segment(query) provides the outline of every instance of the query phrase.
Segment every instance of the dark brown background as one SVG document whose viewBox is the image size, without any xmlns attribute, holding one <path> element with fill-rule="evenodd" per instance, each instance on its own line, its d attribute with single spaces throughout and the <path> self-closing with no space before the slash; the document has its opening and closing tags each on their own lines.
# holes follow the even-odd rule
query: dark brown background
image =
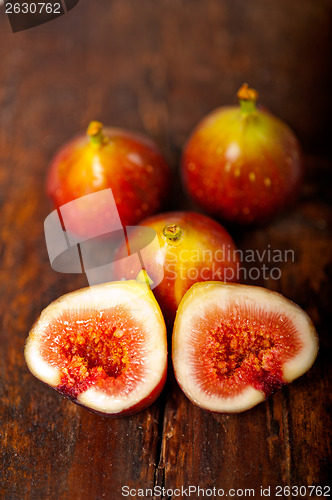
<svg viewBox="0 0 332 500">
<path fill-rule="evenodd" d="M 63 17 L 42 26 L 13 34 L 2 7 L 0 11 L 0 141 L 1 259 L 0 292 L 1 321 L 0 342 L 0 432 L 1 438 L 0 497 L 6 499 L 120 499 L 122 485 L 138 487 L 195 485 L 223 488 L 255 488 L 257 498 L 261 486 L 326 484 L 330 456 L 329 384 L 331 304 L 331 216 L 330 201 L 331 87 L 331 2 L 327 0 L 181 0 L 81 0 L 77 7 Z M 218 105 L 233 103 L 236 90 L 245 80 L 260 91 L 260 101 L 292 126 L 298 134 L 306 155 L 307 174 L 300 201 L 293 209 L 263 228 L 244 230 L 229 228 L 241 248 L 295 249 L 295 262 L 281 264 L 282 276 L 280 281 L 254 282 L 279 291 L 302 306 L 310 314 L 319 332 L 321 347 L 317 361 L 310 372 L 249 412 L 236 415 L 212 415 L 190 404 L 171 378 L 158 402 L 143 412 L 125 419 L 106 419 L 79 408 L 39 382 L 28 371 L 22 354 L 29 329 L 43 307 L 62 294 L 86 284 L 83 277 L 57 274 L 50 268 L 44 240 L 43 221 L 51 209 L 43 188 L 48 162 L 63 141 L 86 127 L 91 118 L 147 133 L 156 140 L 174 168 L 178 165 L 182 146 L 191 129 L 203 115 Z M 168 208 L 189 206 L 177 185 L 176 195 L 169 199 Z"/>
</svg>

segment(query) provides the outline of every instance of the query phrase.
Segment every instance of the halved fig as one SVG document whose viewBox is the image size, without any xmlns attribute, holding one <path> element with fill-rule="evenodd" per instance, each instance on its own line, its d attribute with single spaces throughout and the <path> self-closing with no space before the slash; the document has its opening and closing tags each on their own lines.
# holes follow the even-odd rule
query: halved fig
<svg viewBox="0 0 332 500">
<path fill-rule="evenodd" d="M 176 318 L 173 333 L 172 357 L 176 379 L 183 391 L 193 403 L 205 409 L 216 412 L 240 412 L 251 408 L 261 402 L 280 388 L 306 372 L 314 362 L 318 349 L 318 338 L 310 318 L 300 307 L 277 293 L 259 287 L 217 282 L 202 282 L 192 286 L 181 301 Z"/>
<path fill-rule="evenodd" d="M 144 409 L 158 397 L 165 383 L 167 371 L 167 347 L 165 323 L 159 307 L 150 289 L 146 284 L 132 280 L 128 281 L 107 283 L 86 288 L 67 294 L 50 304 L 42 313 L 30 332 L 25 349 L 25 358 L 31 372 L 38 378 L 75 402 L 97 412 L 110 415 L 131 414 Z"/>
</svg>

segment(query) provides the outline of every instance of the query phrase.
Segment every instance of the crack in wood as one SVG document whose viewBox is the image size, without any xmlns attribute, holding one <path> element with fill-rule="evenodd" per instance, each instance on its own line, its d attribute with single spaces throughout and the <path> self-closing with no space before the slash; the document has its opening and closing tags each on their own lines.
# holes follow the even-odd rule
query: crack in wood
<svg viewBox="0 0 332 500">
<path fill-rule="evenodd" d="M 165 432 L 165 426 L 166 404 L 166 395 L 164 394 L 160 403 L 160 409 L 158 423 L 158 436 L 156 450 L 155 470 L 154 475 L 154 480 L 153 489 L 157 486 L 161 488 L 165 488 L 165 471 L 164 458 L 165 450 L 164 441 L 167 436 Z M 155 500 L 155 496 L 152 498 Z M 158 498 L 161 499 L 160 495 Z"/>
<path fill-rule="evenodd" d="M 291 478 L 291 456 L 292 452 L 291 448 L 290 437 L 291 430 L 290 411 L 289 390 L 287 386 L 284 390 L 284 402 L 282 408 L 282 418 L 284 430 L 285 452 L 285 468 L 286 466 L 285 475 L 285 485 L 291 486 L 292 479 Z"/>
</svg>

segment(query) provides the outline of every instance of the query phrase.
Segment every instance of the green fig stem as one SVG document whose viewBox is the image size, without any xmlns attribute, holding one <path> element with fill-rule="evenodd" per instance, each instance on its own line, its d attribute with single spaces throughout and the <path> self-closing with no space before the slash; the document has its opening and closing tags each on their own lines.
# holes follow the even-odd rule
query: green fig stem
<svg viewBox="0 0 332 500">
<path fill-rule="evenodd" d="M 153 281 L 149 276 L 144 268 L 137 274 L 136 281 L 138 281 L 140 283 L 145 283 L 151 290 L 151 285 L 153 285 Z"/>
<path fill-rule="evenodd" d="M 258 96 L 258 95 L 257 91 L 249 87 L 247 83 L 244 83 L 240 88 L 237 94 L 237 96 L 239 100 L 240 107 L 242 114 L 248 114 L 253 113 L 256 109 L 256 103 Z"/>
<path fill-rule="evenodd" d="M 167 225 L 163 230 L 163 236 L 167 243 L 174 246 L 178 246 L 181 242 L 182 240 L 183 232 L 180 227 L 176 224 L 170 224 L 172 225 Z"/>
<path fill-rule="evenodd" d="M 87 134 L 90 138 L 91 144 L 97 147 L 101 146 L 105 141 L 105 137 L 103 133 L 103 125 L 101 122 L 97 121 L 91 121 L 87 129 Z"/>
</svg>

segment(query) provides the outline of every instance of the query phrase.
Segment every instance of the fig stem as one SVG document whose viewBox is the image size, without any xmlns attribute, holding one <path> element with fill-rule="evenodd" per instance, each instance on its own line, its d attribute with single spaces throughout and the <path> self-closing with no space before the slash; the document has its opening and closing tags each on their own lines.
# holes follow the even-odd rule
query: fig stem
<svg viewBox="0 0 332 500">
<path fill-rule="evenodd" d="M 146 270 L 143 268 L 138 274 L 136 278 L 136 280 L 140 283 L 145 283 L 151 290 L 151 285 L 153 285 L 153 281 L 149 276 Z"/>
<path fill-rule="evenodd" d="M 103 133 L 103 125 L 101 122 L 97 121 L 91 121 L 87 129 L 87 134 L 90 138 L 91 144 L 98 147 L 102 145 L 105 141 L 105 137 Z"/>
<path fill-rule="evenodd" d="M 182 231 L 180 227 L 176 224 L 172 224 L 165 227 L 164 226 L 163 233 L 164 239 L 166 239 L 167 243 L 171 244 L 172 245 L 178 245 L 180 242 L 182 238 Z"/>
<path fill-rule="evenodd" d="M 244 114 L 253 113 L 256 109 L 256 103 L 258 96 L 258 95 L 257 91 L 249 87 L 247 83 L 244 83 L 240 88 L 237 94 L 239 101 L 241 112 Z"/>
</svg>

